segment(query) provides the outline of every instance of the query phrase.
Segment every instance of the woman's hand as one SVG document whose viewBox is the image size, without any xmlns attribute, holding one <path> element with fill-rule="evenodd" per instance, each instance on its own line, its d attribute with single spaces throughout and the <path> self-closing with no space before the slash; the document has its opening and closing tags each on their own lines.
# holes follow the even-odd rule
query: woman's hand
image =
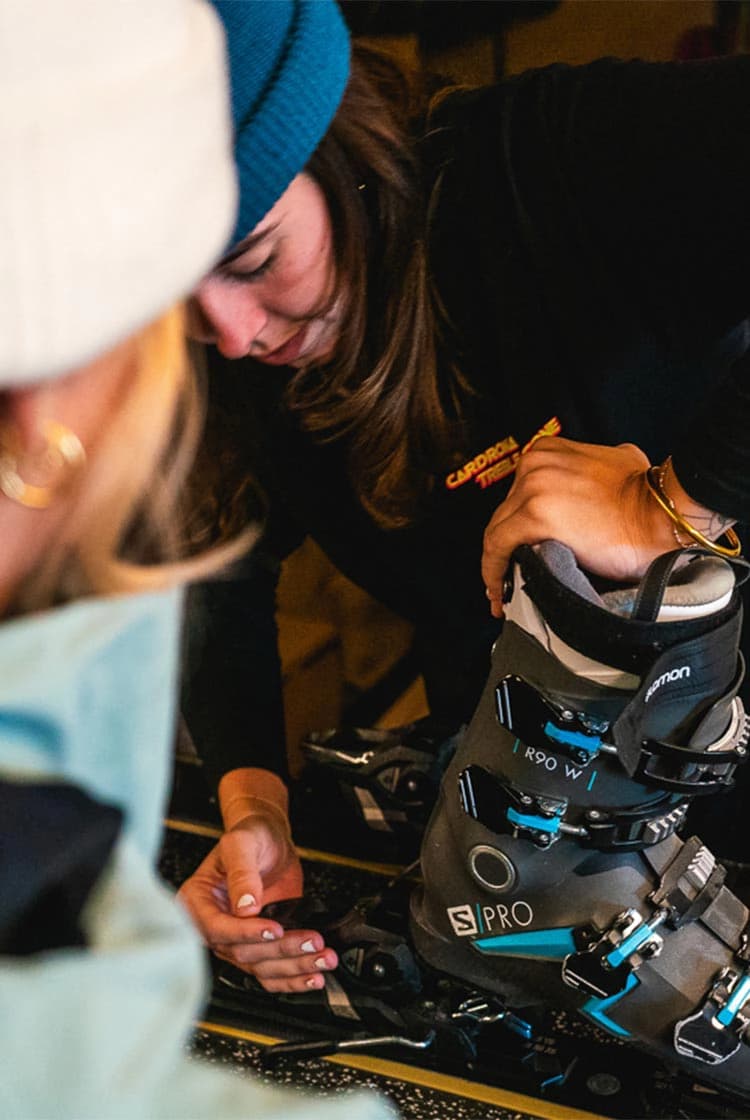
<svg viewBox="0 0 750 1120">
<path fill-rule="evenodd" d="M 300 861 L 293 849 L 283 850 L 278 838 L 263 820 L 251 817 L 224 835 L 194 873 L 181 887 L 178 896 L 186 907 L 207 944 L 216 955 L 252 975 L 270 992 L 296 992 L 324 986 L 323 970 L 335 968 L 338 961 L 335 952 L 327 947 L 320 933 L 310 929 L 286 930 L 277 922 L 258 917 L 259 911 L 269 902 L 302 896 L 303 878 Z"/>
<path fill-rule="evenodd" d="M 258 916 L 263 907 L 273 901 L 300 897 L 303 892 L 303 872 L 293 845 L 286 810 L 286 791 L 279 779 L 265 771 L 237 770 L 224 778 L 219 792 L 227 831 L 191 877 L 183 885 L 177 893 L 210 948 L 221 958 L 249 973 L 269 992 L 297 992 L 324 986 L 324 971 L 337 967 L 337 953 L 326 947 L 322 934 L 312 929 L 286 930 L 277 922 Z"/>
<path fill-rule="evenodd" d="M 572 548 L 581 566 L 598 575 L 621 581 L 639 579 L 655 556 L 677 547 L 668 518 L 652 499 L 645 483 L 645 472 L 651 463 L 642 451 L 631 443 L 612 447 L 575 442 L 558 437 L 542 437 L 520 458 L 512 487 L 485 530 L 482 572 L 493 616 L 501 617 L 504 576 L 512 553 L 520 544 L 534 544 L 546 539 L 556 539 Z"/>
</svg>

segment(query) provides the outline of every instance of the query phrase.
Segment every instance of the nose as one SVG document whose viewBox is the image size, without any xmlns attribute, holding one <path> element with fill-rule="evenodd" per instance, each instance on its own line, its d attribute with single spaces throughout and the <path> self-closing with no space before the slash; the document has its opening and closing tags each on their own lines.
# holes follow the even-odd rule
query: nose
<svg viewBox="0 0 750 1120">
<path fill-rule="evenodd" d="M 209 276 L 199 284 L 190 302 L 189 330 L 192 337 L 198 340 L 215 344 L 222 354 L 229 359 L 239 358 L 248 354 L 254 341 L 258 337 L 268 321 L 268 315 L 250 286 L 230 282 L 219 276 Z"/>
</svg>

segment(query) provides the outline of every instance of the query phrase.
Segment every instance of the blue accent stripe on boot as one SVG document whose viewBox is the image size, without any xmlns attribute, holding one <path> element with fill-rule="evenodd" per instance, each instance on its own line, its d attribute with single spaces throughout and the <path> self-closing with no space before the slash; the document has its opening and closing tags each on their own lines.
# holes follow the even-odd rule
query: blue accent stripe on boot
<svg viewBox="0 0 750 1120">
<path fill-rule="evenodd" d="M 482 938 L 472 941 L 471 945 L 483 954 L 556 960 L 561 960 L 570 953 L 577 951 L 571 926 Z M 615 1003 L 629 993 L 640 982 L 636 974 L 630 974 L 622 991 L 604 999 L 591 997 L 580 1011 L 609 1033 L 621 1038 L 631 1037 L 631 1032 L 618 1024 L 608 1016 L 607 1012 Z"/>
<path fill-rule="evenodd" d="M 606 1013 L 612 1005 L 629 993 L 639 982 L 638 976 L 631 973 L 628 978 L 625 987 L 622 991 L 604 999 L 592 998 L 587 1001 L 582 1008 L 582 1013 L 586 1015 L 601 1027 L 610 1033 L 622 1038 L 627 1038 L 631 1036 L 631 1032 L 610 1019 Z"/>
<path fill-rule="evenodd" d="M 554 960 L 562 960 L 567 955 L 576 951 L 571 927 L 556 928 L 530 931 L 520 933 L 481 938 L 473 941 L 472 945 L 481 952 L 490 955 L 518 956 Z"/>
</svg>

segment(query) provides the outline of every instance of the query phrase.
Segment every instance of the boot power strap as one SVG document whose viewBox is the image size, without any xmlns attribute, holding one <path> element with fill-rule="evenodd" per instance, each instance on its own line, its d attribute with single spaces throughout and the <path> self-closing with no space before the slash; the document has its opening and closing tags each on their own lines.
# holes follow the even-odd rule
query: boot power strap
<svg viewBox="0 0 750 1120">
<path fill-rule="evenodd" d="M 701 749 L 648 739 L 642 741 L 639 760 L 632 776 L 636 781 L 679 793 L 696 796 L 721 792 L 733 787 L 736 767 L 747 758 L 748 731 L 746 718 L 740 701 L 736 700 L 732 718 L 735 732 L 727 743 L 726 749 L 707 748 Z"/>
<path fill-rule="evenodd" d="M 730 687 L 710 704 L 685 744 L 672 743 L 661 738 L 642 735 L 642 728 L 647 719 L 647 706 L 663 683 L 668 684 L 682 670 L 667 667 L 659 676 L 660 662 L 650 677 L 646 679 L 612 726 L 611 736 L 617 748 L 618 756 L 628 775 L 637 781 L 679 793 L 701 795 L 724 791 L 732 786 L 736 767 L 747 759 L 750 728 L 743 704 L 737 694 L 744 678 L 744 660 L 739 654 L 735 674 Z"/>
</svg>

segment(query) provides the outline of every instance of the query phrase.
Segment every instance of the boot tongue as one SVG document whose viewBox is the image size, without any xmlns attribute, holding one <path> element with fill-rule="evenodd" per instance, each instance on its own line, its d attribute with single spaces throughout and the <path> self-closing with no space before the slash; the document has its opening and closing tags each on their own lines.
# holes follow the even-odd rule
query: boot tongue
<svg viewBox="0 0 750 1120">
<path fill-rule="evenodd" d="M 599 594 L 579 566 L 572 550 L 558 541 L 544 541 L 534 549 L 555 577 L 578 596 L 623 618 L 638 618 L 644 621 L 673 621 L 693 619 L 712 614 L 724 607 L 730 600 L 735 582 L 732 567 L 721 559 L 703 555 L 693 556 L 687 550 L 670 564 L 661 556 L 654 561 L 640 583 Z"/>
</svg>

